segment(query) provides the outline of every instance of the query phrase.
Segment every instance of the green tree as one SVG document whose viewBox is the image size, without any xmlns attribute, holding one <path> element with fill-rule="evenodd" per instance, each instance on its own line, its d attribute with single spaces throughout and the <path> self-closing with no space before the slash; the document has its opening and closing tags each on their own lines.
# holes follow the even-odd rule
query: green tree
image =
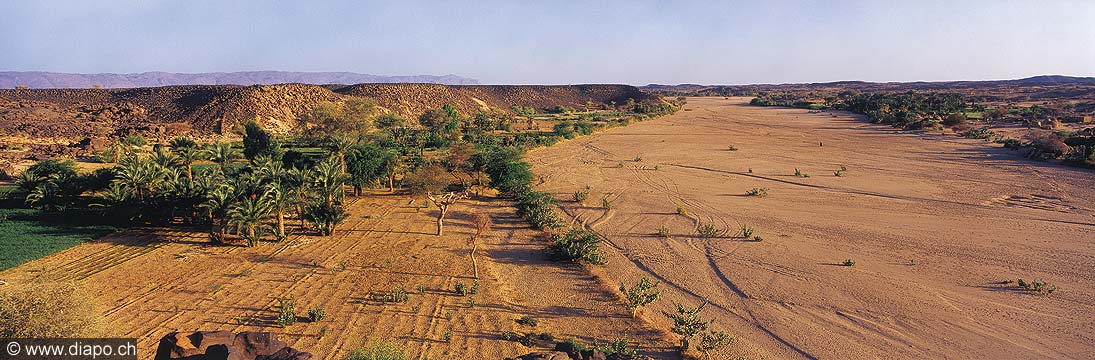
<svg viewBox="0 0 1095 360">
<path fill-rule="evenodd" d="M 715 320 L 704 320 L 699 314 L 708 303 L 705 299 L 702 304 L 695 308 L 686 308 L 682 305 L 678 303 L 673 303 L 676 309 L 676 313 L 661 312 L 673 322 L 672 332 L 681 336 L 681 351 L 688 351 L 690 346 L 689 343 L 694 336 L 708 329 L 709 325 Z"/>
<path fill-rule="evenodd" d="M 263 155 L 271 157 L 276 157 L 280 155 L 280 146 L 257 122 L 252 120 L 245 123 L 244 126 L 245 134 L 243 140 L 243 154 L 248 159 L 254 159 L 258 156 Z"/>
</svg>

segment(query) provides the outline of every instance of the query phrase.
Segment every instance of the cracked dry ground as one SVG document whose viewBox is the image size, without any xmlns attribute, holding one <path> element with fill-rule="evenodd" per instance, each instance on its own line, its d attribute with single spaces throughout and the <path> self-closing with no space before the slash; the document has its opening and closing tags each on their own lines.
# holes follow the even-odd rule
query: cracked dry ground
<svg viewBox="0 0 1095 360">
<path fill-rule="evenodd" d="M 0 276 L 12 286 L 24 286 L 35 281 L 76 281 L 93 293 L 104 317 L 104 327 L 111 335 L 138 338 L 141 359 L 151 358 L 159 338 L 171 331 L 213 330 L 275 332 L 291 346 L 325 358 L 340 359 L 355 347 L 374 341 L 396 341 L 415 359 L 499 359 L 536 350 L 502 339 L 503 332 L 550 332 L 558 339 L 573 336 L 586 342 L 624 337 L 646 344 L 642 352 L 658 357 L 673 356 L 663 332 L 646 327 L 641 320 L 633 319 L 615 295 L 585 269 L 544 261 L 542 239 L 514 214 L 508 202 L 488 199 L 464 201 L 452 207 L 443 238 L 435 236 L 434 209 L 421 209 L 407 197 L 380 192 L 354 199 L 348 208 L 351 215 L 333 238 L 295 236 L 281 243 L 265 242 L 251 248 L 208 246 L 205 233 L 152 229 L 136 229 L 117 233 L 2 272 Z M 481 240 L 477 259 L 481 278 L 477 294 L 461 297 L 452 291 L 457 282 L 472 285 L 472 266 L 469 259 L 471 228 L 468 212 L 484 211 L 494 216 L 494 229 Z M 326 319 L 318 323 L 301 322 L 282 329 L 275 322 L 279 297 L 295 297 L 298 317 L 315 305 L 325 308 Z M 370 297 L 370 292 L 383 292 L 400 288 L 408 292 L 408 302 L 383 304 Z M 515 320 L 528 314 L 540 320 L 535 328 L 515 324 Z M 447 328 L 451 330 L 451 342 L 441 341 Z"/>
<path fill-rule="evenodd" d="M 1095 172 L 1028 160 L 986 141 L 926 132 L 901 132 L 848 114 L 747 106 L 748 98 L 694 98 L 677 114 L 534 151 L 528 157 L 540 179 L 538 188 L 565 198 L 588 185 L 592 189 L 587 206 L 565 201 L 563 208 L 571 216 L 609 237 L 609 264 L 602 270 L 609 281 L 633 281 L 643 274 L 659 281 L 668 294 L 650 310 L 669 310 L 673 301 L 696 306 L 702 297 L 711 300 L 703 313 L 717 318 L 715 327 L 739 336 L 731 355 L 770 358 L 1043 358 L 1088 359 L 1095 357 L 1095 190 Z M 701 239 L 693 231 L 700 223 L 714 224 L 736 235 L 741 224 L 754 227 L 763 241 L 746 241 L 740 237 Z M 1036 295 L 1003 282 L 1015 278 L 1044 280 L 1059 287 L 1052 295 Z M 745 195 L 752 188 L 769 188 L 766 198 Z M 671 230 L 671 238 L 656 236 L 661 225 Z M 600 207 L 602 197 L 612 202 L 610 210 Z M 840 266 L 846 258 L 856 261 L 854 266 Z M 810 177 L 794 176 L 795 168 Z"/>
</svg>

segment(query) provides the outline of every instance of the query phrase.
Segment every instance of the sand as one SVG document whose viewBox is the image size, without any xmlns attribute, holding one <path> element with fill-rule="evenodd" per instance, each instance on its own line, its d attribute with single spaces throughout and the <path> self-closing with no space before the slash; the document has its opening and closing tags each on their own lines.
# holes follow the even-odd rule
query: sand
<svg viewBox="0 0 1095 360">
<path fill-rule="evenodd" d="M 1027 160 L 985 141 L 923 132 L 901 132 L 848 114 L 747 106 L 748 98 L 691 98 L 683 111 L 672 116 L 615 129 L 533 152 L 529 158 L 540 178 L 538 187 L 565 199 L 587 185 L 593 189 L 586 206 L 565 200 L 563 210 L 609 238 L 609 263 L 603 270 L 606 282 L 632 282 L 644 275 L 659 281 L 667 294 L 647 312 L 660 328 L 669 324 L 656 310 L 670 310 L 673 301 L 692 306 L 709 299 L 704 315 L 717 318 L 715 326 L 739 337 L 728 356 L 775 358 L 1095 358 L 1095 172 Z M 700 222 L 715 224 L 736 234 L 740 225 L 753 226 L 763 241 L 747 241 L 739 237 L 704 239 L 693 234 Z M 1002 282 L 1016 278 L 1044 280 L 1059 287 L 1055 293 L 1041 296 Z M 767 197 L 745 196 L 751 188 L 769 188 Z M 671 239 L 656 236 L 660 225 L 672 229 Z M 603 196 L 612 202 L 611 210 L 600 207 Z M 855 260 L 855 266 L 840 266 L 845 259 Z M 676 213 L 678 205 L 687 210 L 688 217 Z M 848 169 L 838 177 L 833 174 L 843 165 Z M 810 177 L 794 177 L 795 168 Z"/>
</svg>

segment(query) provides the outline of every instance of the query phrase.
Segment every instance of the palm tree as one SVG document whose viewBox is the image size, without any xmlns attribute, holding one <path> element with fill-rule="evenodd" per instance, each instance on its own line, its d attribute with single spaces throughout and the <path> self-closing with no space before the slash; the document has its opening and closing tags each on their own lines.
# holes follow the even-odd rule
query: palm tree
<svg viewBox="0 0 1095 360">
<path fill-rule="evenodd" d="M 335 135 L 330 137 L 330 145 L 332 150 L 338 158 L 339 162 L 339 168 L 344 174 L 346 171 L 346 162 L 345 157 L 351 147 L 355 145 L 356 141 L 352 137 L 344 135 Z"/>
<path fill-rule="evenodd" d="M 226 223 L 225 218 L 227 215 L 228 209 L 232 206 L 235 199 L 235 190 L 230 183 L 222 183 L 213 189 L 207 194 L 206 199 L 199 207 L 206 209 L 211 224 L 210 235 L 211 240 L 216 243 L 224 243 L 226 238 Z"/>
<path fill-rule="evenodd" d="M 172 148 L 182 166 L 185 166 L 186 175 L 187 179 L 193 181 L 193 171 L 192 167 L 194 162 L 203 158 L 204 153 L 200 149 L 193 147 L 183 147 L 179 148 Z"/>
<path fill-rule="evenodd" d="M 286 184 L 280 181 L 274 181 L 267 185 L 267 191 L 265 195 L 275 216 L 275 236 L 280 240 L 286 239 L 285 224 L 285 213 L 291 209 L 297 204 L 298 200 L 297 196 L 293 193 L 291 188 Z"/>
<path fill-rule="evenodd" d="M 173 168 L 180 165 L 180 161 L 178 157 L 164 149 L 164 147 L 160 146 L 156 146 L 153 152 L 152 161 L 164 168 Z"/>
<path fill-rule="evenodd" d="M 323 197 L 325 205 L 330 206 L 337 200 L 341 200 L 344 195 L 343 187 L 346 181 L 346 175 L 339 169 L 340 163 L 338 158 L 331 157 L 317 164 L 311 173 L 311 182 L 312 188 L 318 191 L 319 195 Z"/>
<path fill-rule="evenodd" d="M 164 176 L 163 168 L 157 164 L 146 159 L 142 159 L 136 156 L 123 158 L 118 168 L 118 173 L 115 181 L 119 182 L 133 194 L 137 197 L 138 202 L 145 202 L 146 194 L 151 195 L 158 183 Z"/>
<path fill-rule="evenodd" d="M 210 160 L 215 162 L 220 165 L 221 170 L 224 171 L 228 163 L 229 163 L 236 159 L 240 158 L 239 152 L 233 148 L 231 144 L 225 143 L 215 143 L 208 149 L 207 153 Z"/>
<path fill-rule="evenodd" d="M 261 237 L 261 228 L 262 222 L 268 218 L 272 211 L 272 207 L 268 197 L 265 194 L 261 196 L 253 195 L 233 204 L 228 210 L 227 215 L 228 223 L 242 228 L 246 230 L 244 238 L 247 242 L 248 246 L 253 246 L 256 241 Z"/>
</svg>

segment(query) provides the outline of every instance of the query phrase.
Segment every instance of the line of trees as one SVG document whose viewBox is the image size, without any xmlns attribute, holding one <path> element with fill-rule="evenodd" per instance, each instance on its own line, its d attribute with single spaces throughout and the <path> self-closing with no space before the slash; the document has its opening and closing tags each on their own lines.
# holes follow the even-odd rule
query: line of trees
<svg viewBox="0 0 1095 360">
<path fill-rule="evenodd" d="M 267 237 L 286 239 L 292 227 L 330 237 L 346 218 L 346 196 L 362 196 L 366 188 L 404 189 L 415 196 L 431 200 L 440 211 L 437 220 L 439 236 L 448 207 L 467 196 L 469 190 L 492 187 L 519 200 L 519 213 L 541 229 L 559 225 L 550 195 L 531 190 L 532 173 L 521 157 L 527 148 L 543 145 L 543 140 L 591 133 L 596 126 L 587 121 L 562 122 L 551 132 L 508 132 L 509 118 L 482 114 L 466 118 L 449 105 L 422 113 L 416 124 L 392 114 L 381 114 L 372 103 L 356 101 L 337 105 L 321 105 L 303 118 L 310 128 L 303 137 L 279 140 L 253 121 L 242 125 L 242 147 L 223 142 L 202 145 L 183 137 L 147 148 L 142 141 L 124 141 L 110 154 L 117 165 L 80 175 L 72 161 L 44 160 L 19 175 L 16 182 L 26 204 L 49 212 L 91 211 L 116 224 L 176 225 L 205 228 L 212 242 L 253 244 Z"/>
</svg>

